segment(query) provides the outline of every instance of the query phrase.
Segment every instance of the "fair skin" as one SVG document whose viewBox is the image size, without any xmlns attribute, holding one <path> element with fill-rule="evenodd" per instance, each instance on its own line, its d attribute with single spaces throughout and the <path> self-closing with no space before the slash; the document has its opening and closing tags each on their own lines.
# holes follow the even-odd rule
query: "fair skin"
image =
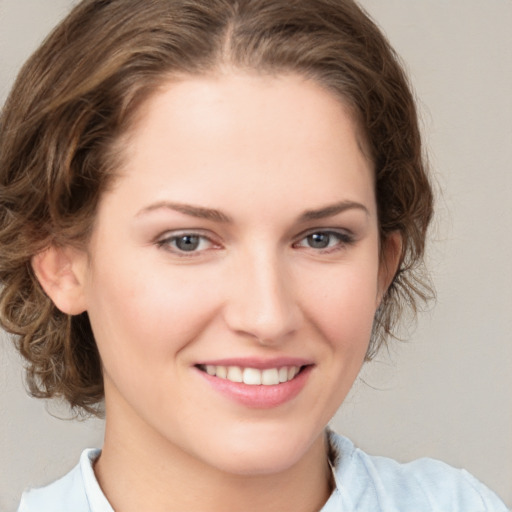
<svg viewBox="0 0 512 512">
<path fill-rule="evenodd" d="M 370 337 L 374 314 L 396 268 L 399 243 L 396 235 L 385 246 L 381 260 L 372 165 L 361 149 L 362 143 L 352 116 L 342 102 L 317 84 L 295 76 L 269 77 L 228 72 L 214 76 L 182 78 L 166 85 L 145 104 L 125 143 L 123 167 L 114 187 L 103 195 L 87 252 L 69 248 L 52 248 L 33 259 L 34 268 L 42 285 L 60 309 L 72 315 L 87 310 L 103 362 L 107 418 L 105 444 L 95 470 L 102 489 L 117 511 L 320 510 L 331 492 L 324 428 L 350 389 L 362 365 Z M 266 384 L 254 384 L 253 379 L 264 379 Z"/>
</svg>

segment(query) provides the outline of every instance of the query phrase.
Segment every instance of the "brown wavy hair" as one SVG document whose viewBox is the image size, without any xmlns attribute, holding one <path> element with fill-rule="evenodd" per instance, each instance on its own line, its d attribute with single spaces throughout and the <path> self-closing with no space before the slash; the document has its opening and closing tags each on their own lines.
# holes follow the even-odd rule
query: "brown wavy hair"
<svg viewBox="0 0 512 512">
<path fill-rule="evenodd" d="M 34 397 L 64 397 L 75 410 L 96 414 L 103 397 L 102 366 L 86 312 L 72 317 L 61 313 L 42 290 L 31 268 L 31 257 L 53 244 L 85 246 L 93 226 L 99 198 L 114 179 L 122 151 L 121 136 L 129 129 L 142 102 L 175 74 L 202 75 L 225 67 L 268 74 L 295 73 L 314 80 L 348 103 L 358 120 L 374 165 L 381 244 L 391 232 L 400 232 L 403 243 L 399 268 L 377 314 L 367 359 L 371 358 L 394 329 L 405 308 L 414 311 L 432 292 L 422 267 L 425 239 L 432 212 L 432 193 L 424 162 L 414 99 L 401 65 L 389 43 L 368 15 L 352 0 L 84 0 L 56 28 L 22 68 L 0 116 L 0 324 L 13 335 L 17 347 L 26 360 L 27 382 Z"/>
</svg>

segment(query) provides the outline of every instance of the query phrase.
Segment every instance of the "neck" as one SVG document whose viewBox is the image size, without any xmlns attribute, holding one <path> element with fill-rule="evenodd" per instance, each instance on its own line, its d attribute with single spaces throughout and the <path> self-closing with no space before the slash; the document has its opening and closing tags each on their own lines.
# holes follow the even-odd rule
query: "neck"
<svg viewBox="0 0 512 512">
<path fill-rule="evenodd" d="M 327 442 L 325 434 L 318 436 L 304 456 L 295 464 L 280 471 L 267 474 L 232 474 L 211 466 L 185 452 L 157 434 L 148 435 L 148 430 L 135 419 L 129 423 L 114 421 L 107 414 L 105 441 L 102 453 L 95 466 L 95 473 L 106 497 L 117 512 L 128 512 L 145 510 L 173 512 L 201 511 L 210 512 L 233 510 L 279 512 L 290 510 L 297 512 L 310 512 L 321 509 L 331 493 L 331 474 L 327 458 Z"/>
</svg>

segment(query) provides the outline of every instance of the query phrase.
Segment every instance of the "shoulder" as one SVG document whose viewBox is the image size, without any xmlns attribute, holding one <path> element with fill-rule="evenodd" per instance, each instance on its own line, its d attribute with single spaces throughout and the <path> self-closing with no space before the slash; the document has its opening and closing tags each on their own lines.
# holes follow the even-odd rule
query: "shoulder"
<svg viewBox="0 0 512 512">
<path fill-rule="evenodd" d="M 112 511 L 101 491 L 95 478 L 92 466 L 93 462 L 98 456 L 101 451 L 89 449 L 84 451 L 80 459 L 80 463 L 67 474 L 58 480 L 47 486 L 26 491 L 22 496 L 18 512 L 70 512 L 108 512 Z"/>
<path fill-rule="evenodd" d="M 496 495 L 466 471 L 454 468 L 440 461 L 426 458 L 403 464 L 386 457 L 372 456 L 355 447 L 351 441 L 335 434 L 329 435 L 338 459 L 335 470 L 339 493 L 345 497 L 350 510 L 379 510 L 386 511 L 445 512 L 507 512 L 507 508 Z"/>
</svg>

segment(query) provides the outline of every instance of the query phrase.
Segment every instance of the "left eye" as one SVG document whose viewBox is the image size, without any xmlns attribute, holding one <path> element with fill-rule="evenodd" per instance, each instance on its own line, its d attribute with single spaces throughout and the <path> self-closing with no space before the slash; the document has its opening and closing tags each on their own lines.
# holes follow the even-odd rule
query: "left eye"
<svg viewBox="0 0 512 512">
<path fill-rule="evenodd" d="M 213 243 L 206 237 L 195 233 L 185 233 L 165 238 L 159 241 L 158 245 L 173 252 L 180 253 L 189 253 L 198 252 L 212 247 Z"/>
<path fill-rule="evenodd" d="M 324 249 L 328 249 L 349 244 L 351 241 L 351 237 L 347 234 L 331 231 L 317 231 L 309 234 L 298 242 L 295 246 L 321 250 Z"/>
</svg>

